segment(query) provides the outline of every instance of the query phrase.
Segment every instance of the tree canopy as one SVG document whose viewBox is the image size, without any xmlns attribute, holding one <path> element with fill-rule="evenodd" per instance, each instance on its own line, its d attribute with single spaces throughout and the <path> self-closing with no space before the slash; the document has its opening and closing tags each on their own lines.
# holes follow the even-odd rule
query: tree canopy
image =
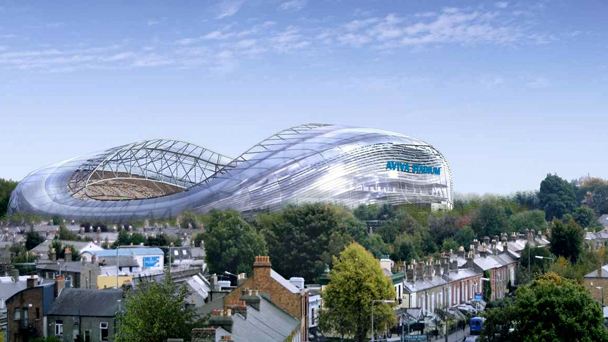
<svg viewBox="0 0 608 342">
<path fill-rule="evenodd" d="M 320 312 L 320 326 L 322 331 L 336 333 L 343 336 L 351 336 L 360 342 L 370 333 L 372 300 L 393 300 L 396 296 L 391 280 L 384 275 L 377 260 L 359 244 L 353 243 L 340 253 L 339 257 L 334 257 L 334 266 L 329 275 L 330 282 L 321 294 L 325 309 Z M 389 304 L 379 303 L 374 303 L 374 317 L 375 331 L 383 330 L 386 325 L 393 326 L 396 322 L 395 313 Z"/>
<path fill-rule="evenodd" d="M 583 248 L 584 236 L 583 230 L 578 226 L 574 220 L 570 220 L 565 223 L 556 219 L 551 223 L 551 230 L 550 245 L 552 253 L 557 256 L 562 256 L 573 262 L 577 261 Z"/>
<path fill-rule="evenodd" d="M 17 182 L 0 178 L 0 218 L 6 215 L 11 194 L 17 185 Z"/>
<path fill-rule="evenodd" d="M 540 184 L 540 190 L 538 195 L 540 207 L 545 211 L 547 221 L 556 218 L 561 219 L 566 214 L 572 213 L 578 205 L 576 193 L 576 187 L 570 183 L 556 175 L 549 174 Z"/>
<path fill-rule="evenodd" d="M 209 221 L 203 234 L 207 265 L 211 273 L 223 273 L 225 270 L 233 273 L 250 273 L 254 262 L 257 255 L 265 255 L 267 252 L 266 244 L 263 235 L 255 230 L 251 225 L 242 219 L 238 212 L 231 210 L 222 211 L 212 210 L 209 214 Z"/>
<path fill-rule="evenodd" d="M 203 323 L 196 313 L 195 308 L 185 302 L 188 292 L 185 285 L 178 286 L 171 279 L 170 274 L 166 273 L 162 281 L 158 282 L 148 281 L 139 284 L 137 291 L 129 290 L 123 307 L 124 311 L 117 314 L 117 332 L 115 336 L 115 342 L 164 342 L 171 338 L 179 338 L 190 342 L 192 329 L 196 327 L 201 327 Z"/>
<path fill-rule="evenodd" d="M 513 341 L 549 342 L 570 341 L 608 341 L 608 334 L 606 329 L 603 325 L 603 317 L 601 305 L 592 299 L 588 291 L 582 286 L 571 280 L 563 278 L 553 273 L 549 273 L 518 289 L 516 293 L 516 301 L 488 310 L 484 314 L 486 318 L 480 339 L 484 341 L 508 342 Z"/>
</svg>

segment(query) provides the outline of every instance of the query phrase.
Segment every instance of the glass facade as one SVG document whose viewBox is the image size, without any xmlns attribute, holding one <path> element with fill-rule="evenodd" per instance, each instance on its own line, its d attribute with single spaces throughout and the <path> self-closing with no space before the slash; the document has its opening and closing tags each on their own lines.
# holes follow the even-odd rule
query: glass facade
<svg viewBox="0 0 608 342">
<path fill-rule="evenodd" d="M 19 183 L 12 195 L 9 207 L 10 212 L 21 211 L 52 216 L 56 215 L 69 219 L 97 219 L 107 221 L 124 221 L 132 219 L 173 217 L 183 211 L 207 212 L 212 209 L 233 209 L 246 213 L 278 210 L 287 205 L 309 202 L 335 202 L 354 207 L 362 203 L 425 204 L 435 207 L 451 208 L 453 196 L 451 172 L 445 158 L 432 146 L 417 139 L 400 134 L 381 130 L 321 124 L 308 124 L 287 129 L 264 140 L 236 158 L 230 158 L 189 143 L 169 140 L 148 140 L 61 162 L 34 171 Z"/>
</svg>

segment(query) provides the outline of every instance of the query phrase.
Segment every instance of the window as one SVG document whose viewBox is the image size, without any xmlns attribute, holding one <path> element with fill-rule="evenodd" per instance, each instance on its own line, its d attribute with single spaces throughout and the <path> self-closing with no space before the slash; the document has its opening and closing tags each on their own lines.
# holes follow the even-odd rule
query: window
<svg viewBox="0 0 608 342">
<path fill-rule="evenodd" d="M 106 322 L 101 322 L 100 325 L 100 341 L 108 341 L 108 323 Z"/>
<path fill-rule="evenodd" d="M 63 321 L 61 320 L 57 320 L 55 323 L 55 336 L 62 336 L 63 334 Z"/>
<path fill-rule="evenodd" d="M 38 308 L 36 308 L 36 319 L 39 320 L 40 318 L 40 309 Z"/>
<path fill-rule="evenodd" d="M 22 311 L 22 327 L 27 327 L 27 326 L 29 323 L 29 311 L 27 308 L 23 308 Z"/>
<path fill-rule="evenodd" d="M 85 331 L 85 342 L 91 342 L 91 335 L 90 330 L 86 330 L 88 331 Z"/>
<path fill-rule="evenodd" d="M 15 308 L 14 311 L 14 320 L 17 321 L 21 320 L 21 316 L 20 312 L 21 313 L 19 308 Z"/>
</svg>

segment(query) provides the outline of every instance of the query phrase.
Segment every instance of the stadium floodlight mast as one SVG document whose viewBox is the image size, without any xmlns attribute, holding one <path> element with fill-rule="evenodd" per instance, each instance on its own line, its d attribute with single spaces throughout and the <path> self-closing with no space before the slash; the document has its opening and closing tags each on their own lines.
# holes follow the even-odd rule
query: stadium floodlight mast
<svg viewBox="0 0 608 342">
<path fill-rule="evenodd" d="M 393 303 L 396 301 L 392 300 L 372 300 L 371 311 L 371 342 L 374 342 L 374 310 L 374 304 L 378 302 L 379 303 Z"/>
</svg>

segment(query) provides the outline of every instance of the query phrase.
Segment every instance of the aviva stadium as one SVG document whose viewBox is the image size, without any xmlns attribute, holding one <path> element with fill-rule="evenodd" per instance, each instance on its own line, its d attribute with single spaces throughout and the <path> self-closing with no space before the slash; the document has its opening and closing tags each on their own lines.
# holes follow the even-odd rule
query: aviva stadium
<svg viewBox="0 0 608 342">
<path fill-rule="evenodd" d="M 413 204 L 428 206 L 434 209 L 451 208 L 453 199 L 453 186 L 450 168 L 442 154 L 432 146 L 420 140 L 397 133 L 375 129 L 319 124 L 308 124 L 284 130 L 260 142 L 235 159 L 187 142 L 161 139 L 141 141 L 70 159 L 36 170 L 22 180 L 12 194 L 9 205 L 9 213 L 21 212 L 79 220 L 99 220 L 119 222 L 133 219 L 174 217 L 183 211 L 206 212 L 213 209 L 233 209 L 246 214 L 279 210 L 287 205 L 311 202 L 334 202 L 352 207 L 368 203 Z"/>
</svg>

